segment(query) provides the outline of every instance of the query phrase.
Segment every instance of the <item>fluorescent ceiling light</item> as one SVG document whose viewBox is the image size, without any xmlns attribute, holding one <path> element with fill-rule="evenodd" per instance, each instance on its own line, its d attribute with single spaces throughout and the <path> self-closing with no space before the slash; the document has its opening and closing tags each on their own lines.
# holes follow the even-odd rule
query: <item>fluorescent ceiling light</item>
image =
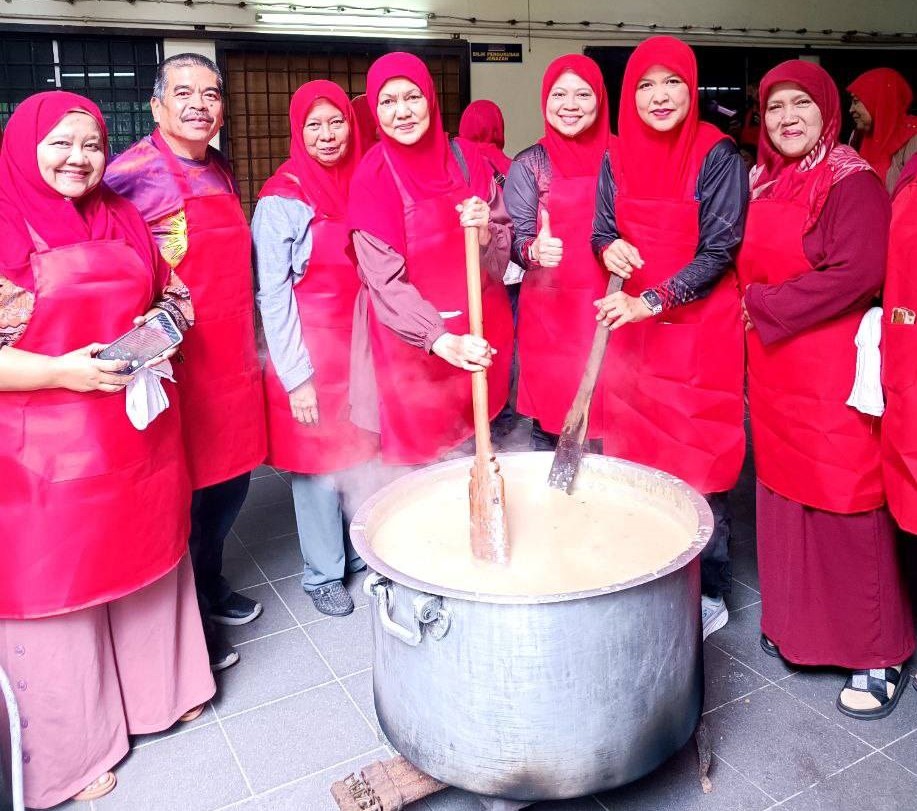
<svg viewBox="0 0 917 811">
<path fill-rule="evenodd" d="M 261 24 L 341 28 L 350 28 L 425 29 L 428 24 L 426 16 L 411 16 L 395 13 L 381 14 L 368 11 L 364 14 L 316 14 L 304 12 L 298 13 L 257 13 L 256 20 Z"/>
</svg>

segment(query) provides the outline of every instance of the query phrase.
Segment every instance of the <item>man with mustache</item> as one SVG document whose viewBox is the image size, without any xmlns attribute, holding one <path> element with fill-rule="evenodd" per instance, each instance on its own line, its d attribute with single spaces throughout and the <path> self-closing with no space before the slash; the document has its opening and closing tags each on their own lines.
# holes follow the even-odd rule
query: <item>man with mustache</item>
<svg viewBox="0 0 917 811">
<path fill-rule="evenodd" d="M 209 58 L 188 52 L 163 60 L 158 69 L 150 105 L 157 128 L 110 163 L 104 179 L 113 189 L 133 202 L 151 227 L 162 254 L 190 288 L 197 315 L 195 327 L 182 344 L 183 361 L 173 364 L 179 390 L 185 450 L 193 490 L 189 544 L 212 669 L 217 672 L 236 663 L 240 656 L 227 642 L 221 626 L 246 624 L 262 613 L 261 604 L 232 591 L 221 573 L 224 541 L 247 495 L 251 471 L 265 458 L 266 444 L 260 370 L 255 347 L 250 234 L 229 164 L 209 143 L 223 123 L 223 82 L 218 68 Z"/>
</svg>

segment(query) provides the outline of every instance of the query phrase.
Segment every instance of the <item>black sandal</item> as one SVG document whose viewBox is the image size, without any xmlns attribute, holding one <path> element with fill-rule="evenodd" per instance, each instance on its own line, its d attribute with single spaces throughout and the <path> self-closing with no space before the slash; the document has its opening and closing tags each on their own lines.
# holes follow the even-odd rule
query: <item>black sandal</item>
<svg viewBox="0 0 917 811">
<path fill-rule="evenodd" d="M 763 651 L 768 655 L 777 658 L 781 658 L 778 646 L 762 633 L 760 636 L 760 645 Z"/>
<path fill-rule="evenodd" d="M 900 671 L 892 667 L 852 671 L 848 677 L 842 690 L 849 689 L 863 693 L 869 693 L 879 702 L 879 706 L 869 710 L 863 710 L 851 708 L 842 703 L 840 695 L 836 701 L 836 707 L 842 713 L 850 717 L 861 720 L 874 720 L 884 718 L 891 714 L 900 698 L 901 690 L 901 681 L 905 676 L 903 665 Z M 888 694 L 888 683 L 895 687 L 891 698 Z"/>
</svg>

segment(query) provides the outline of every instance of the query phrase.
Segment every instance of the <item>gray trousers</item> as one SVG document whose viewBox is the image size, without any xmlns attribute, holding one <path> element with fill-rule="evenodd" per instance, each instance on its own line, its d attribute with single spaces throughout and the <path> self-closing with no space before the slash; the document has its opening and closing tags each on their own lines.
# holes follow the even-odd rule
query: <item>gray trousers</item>
<svg viewBox="0 0 917 811">
<path fill-rule="evenodd" d="M 360 504 L 380 486 L 378 463 L 371 462 L 331 474 L 292 474 L 292 490 L 297 527 L 304 564 L 302 583 L 304 590 L 309 591 L 327 583 L 344 579 L 345 574 L 358 571 L 366 566 L 350 542 L 349 524 Z"/>
</svg>

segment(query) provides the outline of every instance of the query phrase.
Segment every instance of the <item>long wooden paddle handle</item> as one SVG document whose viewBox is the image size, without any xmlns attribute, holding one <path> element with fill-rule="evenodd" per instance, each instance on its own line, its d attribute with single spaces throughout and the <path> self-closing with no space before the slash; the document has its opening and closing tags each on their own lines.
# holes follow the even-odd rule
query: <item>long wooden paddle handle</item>
<svg viewBox="0 0 917 811">
<path fill-rule="evenodd" d="M 587 363 L 574 400 L 575 405 L 587 406 L 591 401 L 603 361 L 609 337 L 609 330 L 600 323 L 596 327 Z M 624 279 L 616 274 L 612 273 L 609 279 L 605 294 L 607 296 L 620 291 L 623 285 Z"/>
<path fill-rule="evenodd" d="M 467 277 L 469 329 L 473 336 L 484 338 L 480 259 L 480 249 L 477 227 L 465 227 L 465 253 Z M 487 385 L 486 370 L 472 372 L 472 394 L 477 456 L 489 459 L 492 455 L 489 419 L 488 389 Z"/>
</svg>

